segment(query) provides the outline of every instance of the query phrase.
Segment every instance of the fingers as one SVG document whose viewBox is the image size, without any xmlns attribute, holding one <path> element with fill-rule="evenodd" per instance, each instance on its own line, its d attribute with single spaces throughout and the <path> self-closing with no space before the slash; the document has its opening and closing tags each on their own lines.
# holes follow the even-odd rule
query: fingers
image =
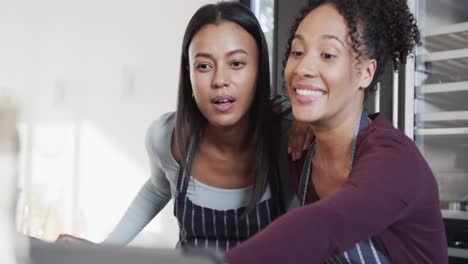
<svg viewBox="0 0 468 264">
<path fill-rule="evenodd" d="M 57 241 L 64 241 L 68 239 L 69 239 L 69 235 L 65 234 L 60 234 L 56 240 Z"/>
<path fill-rule="evenodd" d="M 288 154 L 291 154 L 293 151 L 293 141 L 295 140 L 295 136 L 296 132 L 295 133 L 296 126 L 294 125 L 294 121 L 293 121 L 291 126 L 288 131 Z"/>
<path fill-rule="evenodd" d="M 60 234 L 56 241 L 63 241 L 67 242 L 74 241 L 74 237 L 70 235 L 66 234 Z"/>
<path fill-rule="evenodd" d="M 296 121 L 293 121 L 288 133 L 288 154 L 291 154 L 291 157 L 293 161 L 299 160 L 301 158 L 304 147 L 307 139 L 309 127 L 307 124 Z"/>
<path fill-rule="evenodd" d="M 293 160 L 294 160 L 297 150 L 296 144 L 297 136 L 296 138 L 297 132 L 297 128 L 294 124 L 294 120 L 293 123 L 290 128 L 288 132 L 288 154 L 291 154 Z"/>
<path fill-rule="evenodd" d="M 79 238 L 71 235 L 65 234 L 60 234 L 56 240 L 56 242 L 59 241 L 67 242 L 84 243 L 92 243 L 92 242 L 85 239 Z"/>
<path fill-rule="evenodd" d="M 313 141 L 315 137 L 313 132 L 312 128 L 309 127 L 306 134 L 304 143 L 303 150 L 305 150 L 309 149 L 312 144 Z"/>
</svg>

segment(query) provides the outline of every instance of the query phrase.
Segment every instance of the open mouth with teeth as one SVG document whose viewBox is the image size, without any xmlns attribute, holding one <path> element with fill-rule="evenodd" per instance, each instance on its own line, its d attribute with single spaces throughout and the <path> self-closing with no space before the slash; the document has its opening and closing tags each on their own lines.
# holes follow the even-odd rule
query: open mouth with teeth
<svg viewBox="0 0 468 264">
<path fill-rule="evenodd" d="M 298 95 L 303 96 L 311 96 L 316 97 L 321 96 L 325 94 L 325 92 L 320 90 L 315 90 L 299 89 L 295 89 L 295 91 Z"/>
<path fill-rule="evenodd" d="M 213 102 L 216 104 L 224 104 L 233 103 L 234 101 L 235 100 L 223 99 L 221 100 L 217 100 Z"/>
<path fill-rule="evenodd" d="M 216 97 L 211 100 L 211 101 L 213 104 L 215 109 L 220 112 L 226 112 L 230 110 L 233 106 L 236 100 L 233 98 L 229 96 L 216 96 Z"/>
<path fill-rule="evenodd" d="M 294 95 L 295 100 L 301 104 L 307 104 L 321 100 L 327 93 L 324 91 L 320 89 L 312 89 L 298 88 L 294 88 Z"/>
</svg>

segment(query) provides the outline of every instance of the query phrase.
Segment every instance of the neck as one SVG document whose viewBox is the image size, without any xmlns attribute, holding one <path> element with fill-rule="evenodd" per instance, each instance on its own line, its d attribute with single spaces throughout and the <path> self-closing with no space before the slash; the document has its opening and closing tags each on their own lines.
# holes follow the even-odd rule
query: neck
<svg viewBox="0 0 468 264">
<path fill-rule="evenodd" d="M 314 160 L 318 162 L 317 164 L 340 164 L 348 166 L 350 161 L 352 143 L 356 127 L 359 123 L 362 111 L 362 104 L 353 108 L 339 113 L 331 120 L 324 122 L 324 124 L 312 125 L 315 133 L 316 149 Z"/>
<path fill-rule="evenodd" d="M 236 153 L 241 153 L 245 151 L 249 146 L 251 142 L 251 126 L 248 117 L 244 117 L 236 124 L 232 126 L 225 127 L 213 126 L 209 124 L 205 127 L 202 143 L 211 145 L 215 147 L 219 150 L 223 152 Z"/>
</svg>

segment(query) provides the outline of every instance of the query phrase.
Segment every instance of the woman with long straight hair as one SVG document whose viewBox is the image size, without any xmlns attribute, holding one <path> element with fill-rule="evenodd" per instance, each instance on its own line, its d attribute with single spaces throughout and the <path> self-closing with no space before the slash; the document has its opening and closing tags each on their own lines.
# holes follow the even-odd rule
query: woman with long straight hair
<svg viewBox="0 0 468 264">
<path fill-rule="evenodd" d="M 285 191 L 281 189 L 279 181 L 280 159 L 286 162 L 287 150 L 281 142 L 285 142 L 289 121 L 284 110 L 290 105 L 288 100 L 273 105 L 270 98 L 270 76 L 267 44 L 258 21 L 249 9 L 238 3 L 222 2 L 201 7 L 191 19 L 186 29 L 182 45 L 177 110 L 163 115 L 152 124 L 147 132 L 146 145 L 151 164 L 152 175 L 142 188 L 117 226 L 104 242 L 123 245 L 133 239 L 149 221 L 155 217 L 172 197 L 175 201 L 174 214 L 178 221 L 180 229 L 179 246 L 215 248 L 223 251 L 233 248 L 268 225 L 284 211 Z M 296 123 L 292 134 L 304 139 L 299 143 L 307 143 L 309 139 L 306 126 Z"/>
<path fill-rule="evenodd" d="M 223 2 L 216 4 L 203 6 L 193 16 L 186 29 L 182 45 L 177 110 L 162 116 L 152 124 L 147 135 L 147 146 L 152 166 L 152 175 L 116 229 L 106 241 L 116 243 L 126 243 L 133 235 L 127 235 L 130 229 L 137 233 L 136 226 L 142 227 L 157 214 L 172 197 L 175 201 L 174 213 L 180 226 L 180 246 L 211 247 L 224 250 L 232 248 L 267 225 L 281 213 L 280 201 L 272 195 L 278 187 L 275 183 L 277 172 L 274 166 L 278 151 L 273 143 L 275 135 L 272 125 L 273 114 L 270 99 L 268 57 L 266 42 L 258 22 L 250 11 L 240 4 Z M 139 216 L 139 226 L 131 217 Z"/>
</svg>

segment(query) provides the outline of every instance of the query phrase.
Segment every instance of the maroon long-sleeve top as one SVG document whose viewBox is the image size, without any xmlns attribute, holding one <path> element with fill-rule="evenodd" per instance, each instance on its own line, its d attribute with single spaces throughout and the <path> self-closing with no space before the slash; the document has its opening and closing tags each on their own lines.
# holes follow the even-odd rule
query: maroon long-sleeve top
<svg viewBox="0 0 468 264">
<path fill-rule="evenodd" d="M 279 218 L 259 233 L 226 254 L 226 261 L 231 264 L 236 263 L 319 263 L 323 260 L 346 250 L 358 242 L 373 237 L 381 246 L 383 251 L 390 259 L 392 263 L 430 263 L 443 264 L 448 262 L 446 238 L 440 209 L 437 183 L 428 165 L 412 140 L 395 128 L 380 114 L 370 115 L 372 123 L 360 132 L 357 138 L 355 160 L 347 182 L 339 191 L 322 199 L 293 210 Z M 292 176 L 296 182 L 299 175 L 292 166 Z"/>
</svg>

